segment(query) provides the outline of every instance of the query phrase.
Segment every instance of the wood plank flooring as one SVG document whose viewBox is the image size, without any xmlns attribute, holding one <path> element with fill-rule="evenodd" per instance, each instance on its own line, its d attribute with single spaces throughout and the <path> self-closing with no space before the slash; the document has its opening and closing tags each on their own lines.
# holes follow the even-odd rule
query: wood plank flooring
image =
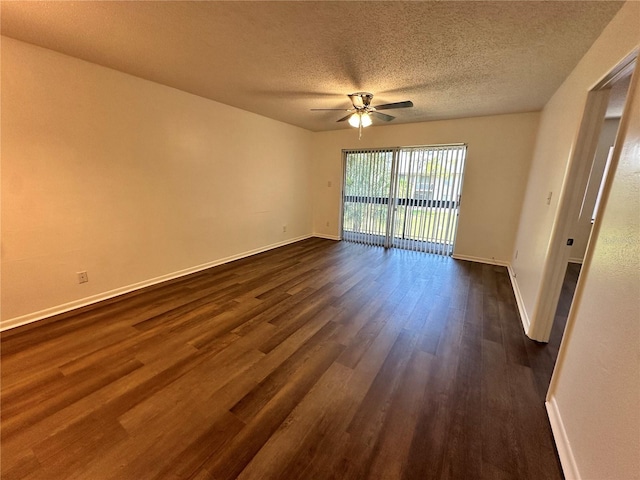
<svg viewBox="0 0 640 480">
<path fill-rule="evenodd" d="M 550 375 L 547 348 L 524 337 L 506 269 L 417 253 L 318 239 L 310 239 L 3 333 L 1 339 L 2 356 L 1 463 L 2 479 L 470 479 L 562 479 L 544 406 L 544 379 Z"/>
</svg>

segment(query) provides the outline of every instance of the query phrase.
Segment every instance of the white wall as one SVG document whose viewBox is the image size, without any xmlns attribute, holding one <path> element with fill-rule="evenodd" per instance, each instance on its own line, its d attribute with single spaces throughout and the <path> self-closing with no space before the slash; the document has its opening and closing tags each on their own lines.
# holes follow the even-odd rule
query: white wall
<svg viewBox="0 0 640 480">
<path fill-rule="evenodd" d="M 582 263 L 586 250 L 591 231 L 592 223 L 591 219 L 596 202 L 610 148 L 614 144 L 619 122 L 619 119 L 606 119 L 603 125 L 592 166 L 588 184 L 585 192 L 582 212 L 576 223 L 573 232 L 574 243 L 570 250 L 570 260 L 578 263 Z"/>
<path fill-rule="evenodd" d="M 311 132 L 41 48 L 2 37 L 2 318 L 5 325 L 18 318 L 38 316 L 91 298 L 230 257 L 312 234 L 309 151 Z M 76 271 L 88 271 L 89 283 L 78 285 Z"/>
<path fill-rule="evenodd" d="M 626 2 L 544 108 L 541 117 L 536 146 L 519 223 L 515 249 L 518 253 L 511 261 L 521 299 L 520 307 L 533 324 L 536 320 L 536 309 L 542 282 L 542 277 L 548 253 L 549 242 L 568 163 L 575 141 L 585 105 L 587 94 L 603 77 L 640 44 L 640 2 Z M 549 192 L 553 192 L 551 204 L 547 206 L 546 201 Z"/>
<path fill-rule="evenodd" d="M 370 127 L 364 130 L 360 141 L 356 129 L 317 133 L 312 138 L 313 165 L 314 233 L 335 237 L 339 235 L 339 223 L 341 204 L 342 168 L 342 149 L 349 149 L 456 143 L 468 143 L 466 167 L 455 252 L 457 256 L 505 264 L 511 258 L 519 215 L 536 135 L 539 113 L 525 113 L 379 127 Z"/>
<path fill-rule="evenodd" d="M 594 226 L 596 242 L 587 255 L 576 292 L 576 299 L 568 320 L 568 324 L 548 398 L 548 407 L 567 478 L 627 480 L 640 479 L 640 84 L 640 72 L 636 72 L 633 111 L 622 154 L 612 182 L 602 216 Z"/>
</svg>

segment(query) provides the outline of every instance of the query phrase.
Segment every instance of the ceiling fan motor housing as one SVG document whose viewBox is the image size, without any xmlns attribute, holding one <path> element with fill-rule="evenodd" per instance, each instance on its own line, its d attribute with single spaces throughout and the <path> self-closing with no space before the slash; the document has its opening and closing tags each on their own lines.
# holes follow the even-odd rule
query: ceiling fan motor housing
<svg viewBox="0 0 640 480">
<path fill-rule="evenodd" d="M 368 92 L 357 92 L 348 95 L 352 102 L 354 107 L 357 109 L 365 108 L 369 106 L 373 97 L 373 94 Z"/>
</svg>

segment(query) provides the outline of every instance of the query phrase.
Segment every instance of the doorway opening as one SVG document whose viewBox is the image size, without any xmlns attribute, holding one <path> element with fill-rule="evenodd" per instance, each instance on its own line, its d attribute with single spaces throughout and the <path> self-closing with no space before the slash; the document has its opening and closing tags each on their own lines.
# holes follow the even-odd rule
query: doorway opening
<svg viewBox="0 0 640 480">
<path fill-rule="evenodd" d="M 467 147 L 463 144 L 449 145 L 391 148 L 385 149 L 344 151 L 344 175 L 342 211 L 342 238 L 347 241 L 451 256 L 454 247 L 458 221 L 458 212 Z"/>
<path fill-rule="evenodd" d="M 544 273 L 543 286 L 538 303 L 539 311 L 529 331 L 530 337 L 559 347 L 565 328 L 576 286 L 580 280 L 581 265 L 594 239 L 592 235 L 594 223 L 599 221 L 599 199 L 607 178 L 614 173 L 609 168 L 617 140 L 621 117 L 630 113 L 625 111 L 629 87 L 637 62 L 637 52 L 625 59 L 589 92 L 582 122 L 565 182 L 563 198 L 561 199 L 556 220 L 557 229 L 553 231 L 547 266 Z M 567 310 L 567 297 L 570 301 Z"/>
</svg>

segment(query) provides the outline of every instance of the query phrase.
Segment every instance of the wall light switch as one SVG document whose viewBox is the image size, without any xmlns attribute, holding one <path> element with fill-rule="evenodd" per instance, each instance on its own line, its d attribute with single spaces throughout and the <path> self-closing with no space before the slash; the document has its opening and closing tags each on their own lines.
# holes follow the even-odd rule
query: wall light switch
<svg viewBox="0 0 640 480">
<path fill-rule="evenodd" d="M 552 196 L 552 193 L 554 192 L 550 191 L 546 200 L 546 204 L 549 205 L 550 205 Z"/>
</svg>

